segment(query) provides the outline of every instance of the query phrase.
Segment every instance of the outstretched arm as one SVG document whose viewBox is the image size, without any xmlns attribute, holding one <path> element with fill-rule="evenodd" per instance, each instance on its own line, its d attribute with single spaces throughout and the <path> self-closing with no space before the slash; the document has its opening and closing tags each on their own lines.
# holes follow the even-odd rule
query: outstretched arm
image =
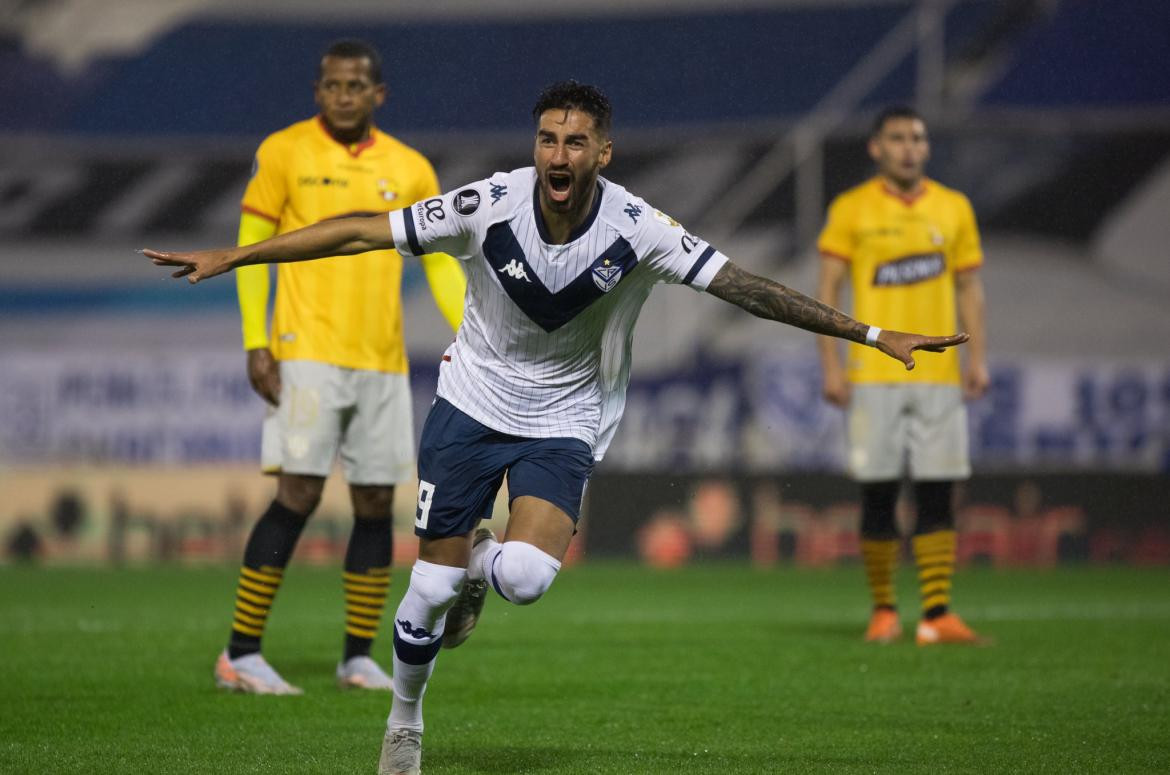
<svg viewBox="0 0 1170 775">
<path fill-rule="evenodd" d="M 870 327 L 823 303 L 768 279 L 749 273 L 728 260 L 707 286 L 707 292 L 739 307 L 758 317 L 785 323 L 820 334 L 841 338 L 865 344 Z M 881 351 L 905 364 L 908 370 L 915 367 L 911 352 L 918 349 L 939 352 L 948 347 L 964 343 L 968 338 L 967 334 L 939 337 L 881 330 L 874 345 Z"/>
<path fill-rule="evenodd" d="M 141 251 L 157 265 L 181 267 L 171 275 L 176 278 L 185 277 L 192 283 L 221 274 L 236 267 L 257 264 L 303 261 L 324 257 L 355 254 L 373 250 L 389 249 L 394 247 L 389 221 L 386 213 L 368 216 L 344 218 L 325 221 L 254 244 L 241 247 L 189 252 L 173 252 L 145 249 Z"/>
</svg>

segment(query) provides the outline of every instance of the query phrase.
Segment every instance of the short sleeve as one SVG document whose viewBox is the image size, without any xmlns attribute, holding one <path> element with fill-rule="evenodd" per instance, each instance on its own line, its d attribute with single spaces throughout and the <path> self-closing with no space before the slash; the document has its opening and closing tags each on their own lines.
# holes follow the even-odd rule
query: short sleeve
<svg viewBox="0 0 1170 775">
<path fill-rule="evenodd" d="M 848 203 L 844 198 L 839 196 L 831 203 L 825 224 L 817 240 L 817 249 L 823 255 L 841 259 L 847 261 L 852 259 L 856 246 L 854 223 Z"/>
<path fill-rule="evenodd" d="M 954 248 L 954 267 L 956 271 L 962 271 L 974 269 L 982 265 L 983 261 L 983 256 L 980 239 L 972 206 L 966 196 L 959 195 L 959 216 Z"/>
<path fill-rule="evenodd" d="M 254 158 L 252 173 L 242 200 L 242 209 L 271 221 L 278 223 L 288 195 L 285 164 L 288 155 L 282 147 L 283 143 L 277 136 L 270 136 L 261 144 Z"/>
<path fill-rule="evenodd" d="M 430 253 L 441 252 L 466 260 L 476 253 L 483 234 L 489 224 L 490 204 L 494 179 L 488 179 L 467 185 L 442 195 L 426 198 L 404 209 L 392 211 L 389 217 L 396 249 L 402 254 L 417 257 Z"/>
<path fill-rule="evenodd" d="M 642 207 L 649 211 L 637 240 L 644 245 L 645 260 L 648 266 L 663 282 L 686 285 L 697 291 L 703 291 L 728 259 L 704 240 L 689 233 L 675 219 L 642 203 Z"/>
</svg>

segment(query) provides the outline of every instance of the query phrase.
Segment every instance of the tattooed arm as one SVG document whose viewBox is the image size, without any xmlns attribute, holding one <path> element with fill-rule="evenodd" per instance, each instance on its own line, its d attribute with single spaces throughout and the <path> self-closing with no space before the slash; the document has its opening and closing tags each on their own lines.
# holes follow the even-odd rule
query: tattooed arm
<svg viewBox="0 0 1170 775">
<path fill-rule="evenodd" d="M 870 327 L 825 304 L 776 282 L 747 272 L 728 260 L 707 286 L 707 292 L 741 308 L 755 316 L 788 324 L 816 333 L 864 343 Z M 911 352 L 918 349 L 939 352 L 948 347 L 961 344 L 969 339 L 966 334 L 936 337 L 882 330 L 876 344 L 877 348 L 886 354 L 903 362 L 908 370 L 915 367 Z"/>
</svg>

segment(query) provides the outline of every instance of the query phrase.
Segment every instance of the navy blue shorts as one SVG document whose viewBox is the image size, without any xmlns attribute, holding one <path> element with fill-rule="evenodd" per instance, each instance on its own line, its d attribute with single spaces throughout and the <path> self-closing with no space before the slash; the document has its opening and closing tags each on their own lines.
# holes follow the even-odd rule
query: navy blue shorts
<svg viewBox="0 0 1170 775">
<path fill-rule="evenodd" d="M 585 486 L 594 466 L 592 451 L 584 441 L 571 438 L 524 438 L 494 431 L 462 412 L 441 397 L 433 404 L 423 427 L 418 458 L 419 489 L 414 533 L 429 538 L 439 538 L 465 534 L 472 530 L 480 519 L 490 518 L 494 501 L 506 473 L 510 500 L 523 496 L 533 496 L 551 502 L 577 522 Z"/>
</svg>

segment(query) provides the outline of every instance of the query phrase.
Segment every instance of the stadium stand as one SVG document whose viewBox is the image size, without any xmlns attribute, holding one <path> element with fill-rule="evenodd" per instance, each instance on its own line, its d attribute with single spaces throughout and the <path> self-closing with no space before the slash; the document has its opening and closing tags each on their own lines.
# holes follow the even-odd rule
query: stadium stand
<svg viewBox="0 0 1170 775">
<path fill-rule="evenodd" d="M 916 101 L 930 117 L 934 155 L 930 174 L 969 193 L 986 239 L 990 332 L 999 390 L 973 418 L 980 465 L 1165 471 L 1170 465 L 1164 420 L 1165 341 L 1169 341 L 1166 199 L 1170 190 L 1170 90 L 1162 62 L 1169 10 L 1157 0 L 1057 0 L 918 3 L 901 0 L 758 0 L 728 14 L 712 2 L 602 1 L 519 20 L 520 1 L 458 2 L 415 16 L 362 0 L 336 0 L 327 15 L 307 0 L 292 0 L 276 20 L 263 15 L 263 2 L 127 2 L 107 18 L 71 1 L 30 3 L 0 24 L 0 99 L 21 109 L 0 112 L 0 333 L 0 399 L 21 422 L 0 427 L 0 462 L 55 455 L 68 444 L 50 433 L 44 387 L 67 359 L 96 372 L 101 364 L 161 360 L 196 339 L 208 370 L 231 393 L 238 337 L 234 290 L 228 282 L 187 289 L 154 276 L 130 250 L 146 244 L 207 245 L 232 239 L 255 145 L 263 134 L 312 110 L 304 91 L 313 74 L 300 53 L 359 30 L 388 51 L 436 50 L 434 57 L 389 56 L 391 99 L 379 122 L 428 153 L 446 186 L 528 163 L 526 110 L 539 86 L 564 74 L 601 83 L 616 103 L 617 153 L 608 173 L 750 267 L 806 292 L 814 287 L 816 266 L 808 236 L 830 198 L 868 173 L 864 134 L 873 108 L 893 100 Z M 678 293 L 659 293 L 647 305 L 635 339 L 638 366 L 627 426 L 611 454 L 614 470 L 705 470 L 721 459 L 743 469 L 834 470 L 840 422 L 819 403 L 811 343 Z M 418 385 L 433 383 L 433 363 L 447 336 L 418 272 L 406 275 L 407 335 Z M 218 422 L 247 431 L 165 453 L 184 459 L 250 460 L 247 385 Z M 698 438 L 693 455 L 667 456 Z M 122 460 L 147 453 L 128 442 Z"/>
</svg>

